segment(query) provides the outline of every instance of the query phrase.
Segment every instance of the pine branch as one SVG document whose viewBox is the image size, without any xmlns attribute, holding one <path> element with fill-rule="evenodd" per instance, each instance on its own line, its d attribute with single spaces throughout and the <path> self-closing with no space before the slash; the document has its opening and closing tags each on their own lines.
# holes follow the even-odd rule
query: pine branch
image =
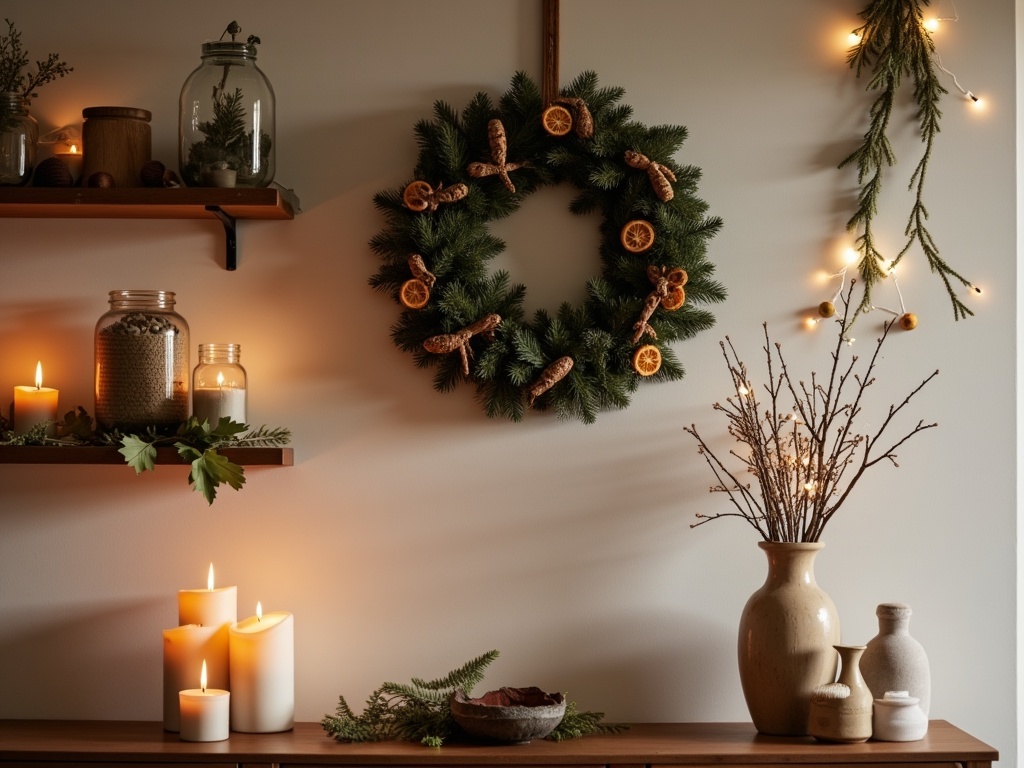
<svg viewBox="0 0 1024 768">
<path fill-rule="evenodd" d="M 934 42 L 923 24 L 922 6 L 928 6 L 928 0 L 872 0 L 861 14 L 865 23 L 855 31 L 861 41 L 850 50 L 847 60 L 858 76 L 872 68 L 874 72 L 866 89 L 879 92 L 869 111 L 870 124 L 861 145 L 840 163 L 839 167 L 856 166 L 859 186 L 858 207 L 847 223 L 848 231 L 862 230 L 855 243 L 860 254 L 859 271 L 863 284 L 863 294 L 853 318 L 872 307 L 871 291 L 916 243 L 921 247 L 932 272 L 938 274 L 948 294 L 956 321 L 974 314 L 956 293 L 953 281 L 967 287 L 971 283 L 943 259 L 926 224 L 928 216 L 924 201 L 925 180 L 940 122 L 939 100 L 947 91 L 939 82 L 934 63 Z M 896 157 L 887 136 L 897 93 L 904 77 L 914 79 L 913 99 L 917 107 L 917 119 L 924 151 L 911 176 L 908 188 L 916 194 L 905 231 L 907 241 L 894 259 L 887 260 L 881 252 L 875 237 L 874 223 L 878 213 L 885 169 L 896 164 Z"/>
</svg>

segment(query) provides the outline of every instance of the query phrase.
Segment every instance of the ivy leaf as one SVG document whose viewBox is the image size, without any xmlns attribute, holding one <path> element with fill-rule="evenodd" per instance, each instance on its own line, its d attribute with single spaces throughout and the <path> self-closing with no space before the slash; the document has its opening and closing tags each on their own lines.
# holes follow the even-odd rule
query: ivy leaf
<svg viewBox="0 0 1024 768">
<path fill-rule="evenodd" d="M 189 481 L 193 483 L 196 491 L 202 493 L 208 504 L 212 504 L 216 496 L 218 485 L 226 483 L 236 490 L 240 490 L 245 481 L 243 469 L 226 458 L 217 454 L 215 449 L 208 449 L 201 454 L 193 448 L 179 443 L 177 445 L 180 455 L 185 456 L 188 451 L 190 456 L 197 453 L 198 457 L 192 460 Z"/>
<path fill-rule="evenodd" d="M 154 446 L 132 434 L 122 438 L 121 442 L 123 447 L 117 450 L 125 457 L 127 463 L 139 474 L 144 471 L 154 469 L 157 452 Z"/>
<path fill-rule="evenodd" d="M 247 425 L 233 421 L 230 417 L 221 417 L 215 427 L 210 431 L 210 435 L 216 437 L 230 437 L 244 432 L 248 429 Z"/>
</svg>

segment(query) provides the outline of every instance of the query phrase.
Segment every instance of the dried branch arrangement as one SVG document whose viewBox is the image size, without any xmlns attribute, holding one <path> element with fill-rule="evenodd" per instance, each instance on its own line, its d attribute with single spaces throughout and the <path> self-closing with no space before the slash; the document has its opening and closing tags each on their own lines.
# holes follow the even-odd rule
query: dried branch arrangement
<svg viewBox="0 0 1024 768">
<path fill-rule="evenodd" d="M 887 412 L 866 422 L 879 425 L 873 433 L 859 431 L 866 390 L 875 384 L 875 368 L 893 322 L 887 323 L 862 371 L 859 356 L 843 353 L 849 346 L 844 340 L 850 317 L 852 282 L 844 298 L 844 308 L 827 378 L 812 372 L 809 382 L 793 380 L 778 342 L 773 344 L 764 325 L 767 377 L 762 388 L 767 400 L 762 405 L 747 369 L 727 336 L 721 346 L 736 394 L 713 406 L 728 417 L 728 433 L 745 448 L 729 450 L 739 469 L 730 469 L 709 446 L 694 425 L 684 428 L 698 441 L 699 449 L 718 481 L 710 490 L 728 495 L 732 510 L 710 515 L 699 514 L 695 527 L 718 518 L 740 517 L 769 541 L 794 542 L 817 542 L 827 524 L 868 469 L 886 460 L 898 466 L 896 450 L 913 436 L 938 424 L 920 421 L 900 438 L 887 435 L 894 421 L 916 395 L 940 372 L 935 370 L 897 404 L 890 405 Z M 755 486 L 739 478 L 752 474 Z"/>
</svg>

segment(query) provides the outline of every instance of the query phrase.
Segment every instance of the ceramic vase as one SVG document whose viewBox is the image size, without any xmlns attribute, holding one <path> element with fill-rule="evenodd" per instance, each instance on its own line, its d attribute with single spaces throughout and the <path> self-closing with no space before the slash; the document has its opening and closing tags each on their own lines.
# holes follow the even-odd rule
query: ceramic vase
<svg viewBox="0 0 1024 768">
<path fill-rule="evenodd" d="M 872 737 L 873 696 L 861 673 L 859 662 L 867 646 L 852 646 L 836 645 L 835 650 L 839 653 L 840 663 L 840 672 L 838 682 L 848 688 L 850 693 L 843 701 L 838 714 L 838 732 L 834 740 L 849 743 L 863 742 Z"/>
<path fill-rule="evenodd" d="M 738 641 L 739 672 L 745 699 L 753 723 L 759 732 L 773 735 L 794 736 L 807 735 L 810 697 L 816 687 L 835 681 L 837 662 L 834 646 L 841 641 L 838 615 L 833 601 L 816 583 L 813 568 L 815 557 L 824 545 L 820 543 L 759 542 L 759 546 L 767 555 L 768 571 L 765 583 L 748 600 L 741 614 Z"/>
<path fill-rule="evenodd" d="M 869 641 L 861 661 L 861 672 L 875 698 L 882 698 L 887 691 L 906 691 L 909 695 L 918 699 L 921 710 L 928 716 L 930 701 L 930 669 L 926 652 L 919 642 L 909 634 L 909 622 L 912 611 L 910 606 L 900 603 L 884 603 L 877 606 L 876 613 L 879 624 L 879 633 Z"/>
<path fill-rule="evenodd" d="M 923 739 L 927 732 L 929 723 L 927 717 L 921 709 L 917 698 L 911 696 L 905 691 L 891 691 L 885 693 L 883 697 L 874 699 L 873 738 L 880 741 L 917 741 Z"/>
</svg>

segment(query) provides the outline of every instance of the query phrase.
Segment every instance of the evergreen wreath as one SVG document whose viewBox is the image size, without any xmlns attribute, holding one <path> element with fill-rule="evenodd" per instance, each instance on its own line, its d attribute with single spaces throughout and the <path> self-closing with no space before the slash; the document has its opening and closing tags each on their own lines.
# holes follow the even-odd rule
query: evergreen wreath
<svg viewBox="0 0 1024 768">
<path fill-rule="evenodd" d="M 420 120 L 414 128 L 420 150 L 413 181 L 403 187 L 377 193 L 373 202 L 386 218 L 386 227 L 369 242 L 382 263 L 369 285 L 392 296 L 404 309 L 390 331 L 395 346 L 413 355 L 418 368 L 435 368 L 434 389 L 446 393 L 469 379 L 488 417 L 521 421 L 529 407 L 592 423 L 601 409 L 626 408 L 641 379 L 676 380 L 685 370 L 669 344 L 711 328 L 715 318 L 703 305 L 724 300 L 725 289 L 711 278 L 715 267 L 706 257 L 707 243 L 721 228 L 721 219 L 707 215 L 708 205 L 695 194 L 701 171 L 693 165 L 677 165 L 673 159 L 688 135 L 685 126 L 645 126 L 631 119 L 632 108 L 620 103 L 625 89 L 599 86 L 594 72 L 583 72 L 546 108 L 537 85 L 520 71 L 496 106 L 485 93 L 478 93 L 460 114 L 442 100 L 434 104 L 434 120 Z M 488 222 L 514 214 L 526 196 L 540 188 L 567 182 L 578 188 L 569 210 L 578 215 L 600 212 L 602 274 L 587 281 L 587 297 L 581 307 L 564 302 L 554 313 L 539 309 L 530 320 L 524 317 L 525 286 L 511 283 L 507 271 L 488 272 L 488 262 L 504 250 L 505 243 L 487 231 Z"/>
</svg>

